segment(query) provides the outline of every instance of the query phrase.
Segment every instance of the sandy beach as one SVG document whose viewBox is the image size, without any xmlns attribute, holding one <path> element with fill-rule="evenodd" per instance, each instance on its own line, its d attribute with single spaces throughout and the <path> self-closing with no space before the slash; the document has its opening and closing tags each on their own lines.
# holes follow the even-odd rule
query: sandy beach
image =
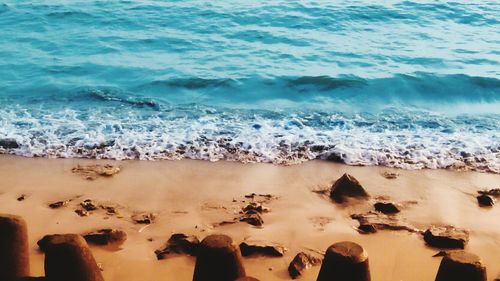
<svg viewBox="0 0 500 281">
<path fill-rule="evenodd" d="M 399 170 L 380 167 L 358 167 L 323 161 L 311 161 L 300 165 L 280 166 L 269 164 L 245 164 L 233 162 L 213 162 L 191 160 L 173 161 L 123 161 L 26 158 L 2 155 L 0 159 L 0 212 L 23 216 L 28 223 L 31 254 L 31 271 L 33 276 L 43 276 L 43 254 L 35 243 L 46 234 L 65 233 L 83 233 L 102 228 L 115 228 L 127 232 L 128 240 L 118 248 L 91 246 L 94 255 L 107 281 L 162 280 L 192 280 L 195 257 L 180 255 L 157 260 L 154 251 L 161 248 L 173 233 L 193 234 L 201 239 L 209 234 L 218 233 L 230 235 L 236 243 L 246 242 L 277 243 L 287 248 L 284 257 L 253 257 L 243 258 L 247 273 L 262 280 L 290 280 L 287 270 L 288 264 L 298 252 L 320 253 L 333 243 L 345 240 L 356 241 L 368 251 L 373 280 L 415 281 L 434 280 L 441 257 L 431 257 L 440 250 L 426 246 L 421 234 L 404 231 L 383 230 L 372 234 L 360 234 L 356 229 L 358 222 L 350 218 L 351 214 L 364 213 L 373 209 L 373 203 L 382 200 L 400 203 L 403 209 L 397 216 L 416 229 L 424 230 L 432 225 L 450 225 L 470 231 L 470 242 L 465 249 L 480 256 L 487 268 L 489 277 L 493 279 L 500 271 L 500 240 L 500 207 L 480 208 L 476 200 L 477 190 L 499 188 L 500 175 L 484 173 L 441 170 Z M 370 200 L 338 204 L 316 191 L 328 189 L 344 172 L 356 177 L 370 195 Z M 233 221 L 250 199 L 244 196 L 252 193 L 272 195 L 272 199 L 263 203 L 270 211 L 262 214 L 263 226 L 257 227 L 241 222 L 219 225 L 223 221 Z M 112 177 L 99 177 L 91 181 L 72 170 L 76 165 L 110 164 L 120 167 L 121 171 Z M 74 212 L 85 199 L 116 208 L 117 214 L 111 215 L 102 210 L 91 211 L 88 216 L 81 217 Z M 155 215 L 154 223 L 146 225 L 134 223 L 130 216 L 141 213 L 151 213 Z M 305 271 L 300 280 L 316 280 L 319 265 Z M 70 200 L 67 205 L 53 210 L 48 206 L 51 202 Z M 384 172 L 398 173 L 397 179 L 389 179 L 383 176 Z M 16 199 L 25 194 L 24 201 Z"/>
</svg>

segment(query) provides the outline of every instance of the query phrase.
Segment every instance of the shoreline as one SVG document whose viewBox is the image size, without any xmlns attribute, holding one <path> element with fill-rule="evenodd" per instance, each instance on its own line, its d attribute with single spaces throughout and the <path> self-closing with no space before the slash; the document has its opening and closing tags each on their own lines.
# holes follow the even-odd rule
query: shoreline
<svg viewBox="0 0 500 281">
<path fill-rule="evenodd" d="M 408 281 L 433 280 L 441 258 L 431 257 L 440 250 L 427 247 L 419 234 L 386 230 L 364 235 L 356 231 L 357 222 L 350 218 L 350 214 L 367 212 L 378 197 L 396 202 L 417 201 L 403 208 L 400 216 L 421 230 L 431 225 L 452 225 L 470 230 L 470 242 L 466 249 L 481 256 L 488 270 L 488 276 L 493 279 L 500 271 L 500 266 L 496 263 L 500 258 L 500 226 L 495 221 L 500 215 L 500 208 L 496 206 L 487 209 L 479 207 L 474 196 L 478 190 L 499 188 L 500 174 L 438 170 L 406 170 L 375 166 L 352 166 L 319 160 L 314 160 L 292 166 L 282 166 L 266 163 L 244 163 L 225 161 L 212 162 L 195 160 L 159 161 L 30 158 L 0 154 L 0 197 L 1 213 L 9 213 L 23 216 L 28 223 L 30 242 L 32 275 L 41 275 L 43 271 L 43 256 L 37 248 L 36 241 L 46 234 L 63 233 L 81 233 L 101 228 L 117 228 L 125 231 L 129 238 L 118 251 L 91 246 L 97 261 L 102 264 L 104 277 L 107 281 L 154 280 L 176 275 L 177 280 L 191 280 L 194 263 L 194 257 L 179 256 L 157 261 L 153 251 L 162 247 L 172 233 L 178 232 L 197 235 L 200 239 L 212 233 L 227 233 L 238 243 L 251 240 L 280 243 L 288 249 L 283 258 L 252 257 L 244 259 L 248 274 L 264 280 L 291 280 L 285 270 L 295 254 L 304 250 L 324 251 L 329 245 L 342 240 L 350 240 L 365 246 L 370 256 L 372 280 L 403 280 Z M 370 202 L 355 204 L 338 205 L 313 191 L 330 187 L 344 172 L 356 177 L 371 196 Z M 270 194 L 278 198 L 266 204 L 270 212 L 263 215 L 264 225 L 260 229 L 244 223 L 214 226 L 214 224 L 233 219 L 240 210 L 244 196 L 252 193 Z M 120 173 L 108 178 L 100 177 L 92 181 L 72 172 L 74 166 L 106 163 L 122 166 Z M 97 202 L 116 205 L 123 218 L 96 211 L 85 217 L 79 217 L 74 211 L 80 201 L 90 199 Z M 134 224 L 129 216 L 139 212 L 151 212 L 156 214 L 155 223 L 146 226 Z M 48 203 L 76 198 L 66 206 L 55 210 L 47 207 Z M 315 280 L 320 267 L 311 267 L 300 280 Z M 387 179 L 381 175 L 386 171 L 400 174 L 396 179 Z M 22 194 L 27 195 L 23 201 L 15 200 Z"/>
</svg>

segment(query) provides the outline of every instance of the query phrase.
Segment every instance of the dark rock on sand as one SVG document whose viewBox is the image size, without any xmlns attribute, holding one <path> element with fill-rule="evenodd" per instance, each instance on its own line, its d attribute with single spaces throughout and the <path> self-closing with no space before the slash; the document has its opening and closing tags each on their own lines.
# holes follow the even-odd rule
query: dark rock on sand
<svg viewBox="0 0 500 281">
<path fill-rule="evenodd" d="M 239 245 L 242 256 L 260 255 L 265 256 L 278 257 L 283 257 L 285 250 L 286 252 L 286 248 L 280 245 L 271 245 L 253 244 L 249 244 L 245 242 L 243 242 Z"/>
<path fill-rule="evenodd" d="M 115 229 L 101 229 L 83 235 L 84 238 L 88 243 L 98 245 L 106 245 L 111 244 L 120 245 L 124 243 L 127 239 L 127 235 L 124 231 Z"/>
<path fill-rule="evenodd" d="M 457 229 L 451 226 L 438 227 L 434 226 L 424 232 L 424 239 L 426 243 L 430 246 L 438 248 L 443 248 L 464 249 L 469 240 L 469 235 L 468 231 L 461 229 Z"/>
<path fill-rule="evenodd" d="M 163 249 L 156 250 L 155 253 L 158 260 L 164 259 L 170 254 L 185 254 L 195 256 L 197 252 L 200 241 L 196 236 L 192 235 L 187 235 L 180 233 L 178 233 L 171 236 L 166 244 Z"/>
<path fill-rule="evenodd" d="M 307 269 L 313 266 L 321 264 L 322 260 L 322 259 L 303 252 L 299 252 L 294 258 L 289 265 L 288 270 L 289 274 L 292 279 L 296 279 L 297 278 Z"/>
<path fill-rule="evenodd" d="M 396 204 L 389 202 L 378 202 L 374 204 L 375 210 L 380 212 L 384 214 L 392 214 L 399 213 L 400 211 Z"/>
<path fill-rule="evenodd" d="M 149 224 L 153 223 L 156 217 L 155 214 L 149 213 L 140 213 L 142 214 L 137 214 L 132 216 L 132 219 L 135 223 L 140 224 Z"/>
<path fill-rule="evenodd" d="M 20 195 L 17 199 L 17 201 L 24 201 L 27 197 L 27 195 L 24 194 Z"/>
<path fill-rule="evenodd" d="M 348 174 L 345 174 L 335 182 L 332 187 L 330 193 L 330 198 L 338 203 L 343 203 L 349 198 L 365 199 L 370 196 L 368 194 L 357 180 L 352 176 Z"/>
<path fill-rule="evenodd" d="M 65 206 L 68 204 L 68 201 L 59 201 L 52 203 L 48 205 L 50 208 L 55 209 Z"/>
<path fill-rule="evenodd" d="M 5 149 L 15 149 L 20 147 L 19 143 L 14 139 L 12 138 L 7 138 L 3 139 L 0 139 L 0 147 L 2 147 Z"/>
<path fill-rule="evenodd" d="M 241 222 L 245 222 L 251 225 L 256 226 L 262 226 L 264 222 L 261 216 L 257 213 L 251 213 L 249 214 L 244 214 L 240 219 Z"/>
<path fill-rule="evenodd" d="M 89 215 L 89 213 L 85 210 L 81 209 L 77 209 L 76 208 L 75 213 L 82 217 L 90 216 Z"/>
<path fill-rule="evenodd" d="M 363 234 L 368 233 L 373 233 L 379 230 L 403 230 L 411 232 L 419 232 L 421 231 L 410 225 L 405 221 L 400 219 L 395 216 L 389 215 L 373 212 L 369 212 L 364 214 L 355 214 L 351 215 L 351 218 L 357 220 L 360 224 L 358 231 Z"/>
<path fill-rule="evenodd" d="M 87 199 L 80 203 L 80 206 L 87 211 L 93 211 L 97 209 L 97 206 L 92 200 L 88 199 Z"/>
<path fill-rule="evenodd" d="M 252 202 L 250 203 L 242 209 L 244 213 L 248 214 L 251 213 L 259 213 L 268 212 L 269 210 L 269 209 L 265 207 L 260 203 L 254 202 Z"/>
<path fill-rule="evenodd" d="M 491 196 L 484 194 L 482 194 L 476 197 L 478 202 L 479 206 L 484 207 L 490 207 L 494 205 L 495 204 L 494 200 Z"/>
</svg>

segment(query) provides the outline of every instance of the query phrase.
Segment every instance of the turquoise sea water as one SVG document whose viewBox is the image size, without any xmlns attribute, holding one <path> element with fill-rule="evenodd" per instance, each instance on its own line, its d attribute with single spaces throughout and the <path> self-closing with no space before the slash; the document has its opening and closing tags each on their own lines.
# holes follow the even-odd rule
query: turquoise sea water
<svg viewBox="0 0 500 281">
<path fill-rule="evenodd" d="M 429 168 L 464 167 L 500 173 L 500 1 L 379 1 L 302 1 L 36 1 L 0 0 L 0 142 L 10 141 L 0 152 L 27 156 L 82 157 L 122 159 L 176 159 L 187 158 L 213 160 L 223 159 L 252 162 L 296 163 L 317 158 L 330 159 L 356 165 L 379 165 L 408 168 Z"/>
</svg>

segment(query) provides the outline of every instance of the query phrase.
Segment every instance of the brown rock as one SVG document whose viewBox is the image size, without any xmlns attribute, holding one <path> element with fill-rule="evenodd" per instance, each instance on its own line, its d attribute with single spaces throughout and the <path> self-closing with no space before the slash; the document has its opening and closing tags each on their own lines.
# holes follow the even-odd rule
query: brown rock
<svg viewBox="0 0 500 281">
<path fill-rule="evenodd" d="M 424 239 L 426 243 L 430 246 L 438 248 L 445 248 L 464 249 L 469 240 L 469 235 L 468 231 L 461 229 L 457 229 L 451 226 L 438 227 L 434 226 L 424 232 Z"/>
<path fill-rule="evenodd" d="M 248 244 L 245 242 L 243 242 L 239 245 L 242 256 L 260 255 L 265 256 L 278 257 L 283 257 L 285 250 L 286 252 L 286 248 L 280 245 L 276 245 L 270 244 L 272 245 L 252 244 Z"/>
<path fill-rule="evenodd" d="M 374 204 L 375 210 L 380 212 L 384 214 L 392 214 L 399 213 L 400 211 L 396 204 L 389 202 L 378 202 Z"/>
<path fill-rule="evenodd" d="M 82 217 L 89 216 L 89 213 L 85 210 L 81 209 L 77 209 L 76 208 L 75 213 Z"/>
<path fill-rule="evenodd" d="M 52 203 L 48 205 L 50 208 L 55 209 L 62 207 L 67 205 L 69 201 L 59 201 Z"/>
<path fill-rule="evenodd" d="M 124 231 L 115 229 L 101 229 L 83 235 L 84 238 L 88 243 L 98 245 L 106 245 L 111 244 L 120 245 L 124 243 L 127 239 L 127 235 Z"/>
<path fill-rule="evenodd" d="M 349 198 L 365 199 L 369 197 L 368 193 L 364 189 L 358 181 L 352 176 L 348 174 L 345 174 L 335 182 L 332 187 L 330 193 L 330 198 L 338 203 L 343 203 Z"/>
<path fill-rule="evenodd" d="M 240 216 L 240 221 L 245 222 L 251 225 L 256 226 L 262 226 L 264 222 L 263 221 L 262 217 L 257 213 L 253 214 L 244 214 L 241 218 Z"/>
<path fill-rule="evenodd" d="M 476 197 L 478 202 L 479 206 L 484 207 L 490 207 L 494 205 L 495 203 L 494 199 L 489 195 L 483 194 L 480 195 Z"/>
<path fill-rule="evenodd" d="M 363 214 L 355 214 L 351 215 L 351 218 L 357 220 L 360 224 L 358 231 L 363 234 L 368 233 L 373 233 L 379 230 L 403 230 L 411 232 L 419 232 L 421 231 L 410 225 L 405 221 L 400 219 L 395 216 L 387 215 L 379 213 L 371 212 Z"/>
<path fill-rule="evenodd" d="M 87 199 L 80 203 L 80 206 L 87 211 L 93 211 L 97 209 L 97 207 L 92 200 L 88 199 Z"/>
<path fill-rule="evenodd" d="M 132 219 L 135 223 L 140 224 L 149 224 L 153 223 L 156 217 L 153 213 L 140 213 L 142 214 L 137 214 L 132 216 Z"/>
<path fill-rule="evenodd" d="M 313 266 L 321 264 L 322 259 L 303 252 L 299 252 L 294 258 L 289 265 L 288 270 L 289 274 L 292 279 L 296 279 L 297 278 L 307 269 Z"/>
<path fill-rule="evenodd" d="M 198 247 L 200 243 L 199 239 L 193 235 L 187 235 L 180 233 L 178 233 L 171 236 L 166 244 L 163 249 L 157 250 L 155 252 L 157 259 L 160 260 L 165 259 L 168 255 L 173 254 L 185 254 L 195 256 L 197 252 Z"/>
</svg>

